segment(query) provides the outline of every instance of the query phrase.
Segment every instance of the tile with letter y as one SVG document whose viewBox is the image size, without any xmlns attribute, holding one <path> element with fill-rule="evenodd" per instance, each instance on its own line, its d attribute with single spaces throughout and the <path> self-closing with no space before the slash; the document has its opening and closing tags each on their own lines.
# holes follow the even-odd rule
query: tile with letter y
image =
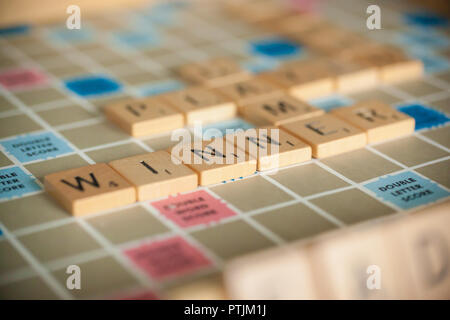
<svg viewBox="0 0 450 320">
<path fill-rule="evenodd" d="M 261 171 L 272 169 L 306 161 L 311 160 L 311 147 L 302 141 L 283 130 L 276 127 L 265 127 L 267 128 L 251 129 L 226 136 L 227 140 L 239 148 L 246 151 L 251 157 L 257 159 L 257 169 Z"/>
<path fill-rule="evenodd" d="M 44 183 L 47 192 L 51 195 L 67 210 L 74 215 L 78 216 L 109 209 L 124 205 L 130 204 L 136 201 L 136 193 L 134 188 L 121 176 L 108 165 L 102 163 L 55 173 L 45 176 Z"/>
<path fill-rule="evenodd" d="M 288 123 L 281 126 L 285 130 L 304 141 L 312 147 L 312 155 L 316 158 L 322 158 L 350 151 L 364 147 L 367 142 L 366 134 L 361 130 L 338 118 L 330 114 L 326 114 L 321 116 L 299 121 Z"/>
<path fill-rule="evenodd" d="M 300 120 L 322 115 L 324 112 L 323 110 L 310 105 L 307 103 L 287 95 L 281 95 L 281 96 L 250 104 L 244 104 L 240 110 L 243 117 L 258 126 L 273 125 L 278 126 L 284 123 Z"/>
<path fill-rule="evenodd" d="M 256 159 L 251 158 L 245 151 L 239 149 L 235 146 L 227 141 L 223 138 L 218 138 L 208 141 L 197 141 L 179 144 L 169 150 L 173 161 L 179 160 L 178 162 L 183 164 L 194 170 L 199 176 L 199 184 L 202 185 L 214 184 L 228 180 L 250 175 L 254 173 L 256 169 Z"/>
<path fill-rule="evenodd" d="M 208 123 L 231 119 L 237 114 L 237 108 L 234 102 L 209 89 L 200 87 L 192 87 L 187 89 L 165 94 L 161 96 L 162 99 L 170 103 L 173 108 L 178 110 L 184 114 L 187 125 L 194 125 L 196 121 L 203 123 Z"/>
<path fill-rule="evenodd" d="M 181 164 L 176 164 L 172 162 L 170 153 L 164 151 L 153 152 L 113 161 L 108 164 L 133 185 L 135 185 L 138 201 L 141 201 L 158 198 L 195 189 L 198 185 L 198 178 L 196 173 L 187 167 Z"/>
<path fill-rule="evenodd" d="M 374 100 L 369 101 L 363 101 L 351 106 L 334 109 L 330 112 L 334 115 L 362 130 L 366 131 L 368 143 L 373 143 L 395 138 L 409 134 L 414 133 L 415 119 L 397 110 L 382 102 Z"/>
<path fill-rule="evenodd" d="M 183 127 L 184 123 L 183 114 L 173 108 L 167 103 L 157 98 L 148 98 L 146 99 L 136 99 L 120 101 L 107 106 L 104 109 L 106 117 L 116 124 L 132 136 L 143 136 L 172 130 Z"/>
</svg>

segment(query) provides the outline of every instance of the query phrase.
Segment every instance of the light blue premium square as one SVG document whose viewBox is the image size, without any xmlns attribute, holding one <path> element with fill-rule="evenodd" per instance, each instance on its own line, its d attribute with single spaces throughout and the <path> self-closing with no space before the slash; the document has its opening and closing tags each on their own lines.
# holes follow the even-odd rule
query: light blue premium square
<svg viewBox="0 0 450 320">
<path fill-rule="evenodd" d="M 20 162 L 24 163 L 36 160 L 42 160 L 73 152 L 72 148 L 63 140 L 50 132 L 44 132 L 46 133 L 24 135 L 19 137 L 3 141 L 0 144 L 5 148 L 6 152 L 15 157 Z"/>
<path fill-rule="evenodd" d="M 202 131 L 203 139 L 205 140 L 209 140 L 213 138 L 221 137 L 226 134 L 231 134 L 235 131 L 240 129 L 245 130 L 255 127 L 254 126 L 240 118 L 235 118 L 233 119 L 219 122 L 205 126 Z"/>
<path fill-rule="evenodd" d="M 337 95 L 332 95 L 320 98 L 315 99 L 308 101 L 311 104 L 326 111 L 327 112 L 333 109 L 345 106 L 352 104 L 352 100 L 346 97 L 336 94 Z"/>
<path fill-rule="evenodd" d="M 31 192 L 33 192 L 41 190 L 40 186 L 35 182 L 35 178 L 30 175 L 26 174 L 23 170 L 18 167 L 13 167 L 5 169 L 0 169 L 0 199 L 10 199 L 14 197 L 19 197 Z"/>
<path fill-rule="evenodd" d="M 365 185 L 365 187 L 375 193 L 377 197 L 389 202 L 403 209 L 408 209 L 434 202 L 450 195 L 448 191 L 442 188 L 436 183 L 428 179 L 422 177 L 411 171 L 407 171 L 393 175 L 388 175 Z"/>
</svg>

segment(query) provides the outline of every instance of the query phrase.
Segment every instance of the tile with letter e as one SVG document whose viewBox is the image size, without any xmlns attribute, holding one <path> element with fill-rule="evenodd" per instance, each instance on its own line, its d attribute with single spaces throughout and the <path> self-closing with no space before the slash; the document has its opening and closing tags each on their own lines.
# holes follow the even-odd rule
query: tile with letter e
<svg viewBox="0 0 450 320">
<path fill-rule="evenodd" d="M 281 88 L 271 83 L 260 78 L 254 78 L 237 82 L 228 85 L 222 86 L 217 88 L 217 92 L 233 100 L 238 106 L 238 108 L 245 104 L 260 102 L 278 96 L 282 94 Z"/>
<path fill-rule="evenodd" d="M 227 141 L 223 138 L 217 138 L 210 141 L 200 141 L 194 140 L 194 142 L 179 144 L 169 150 L 172 157 L 172 162 L 179 158 L 179 163 L 187 166 L 195 171 L 199 177 L 199 185 L 206 185 L 218 183 L 228 180 L 234 179 L 253 174 L 256 169 L 256 159 L 251 158 L 245 151 L 239 149 L 235 146 Z"/>
<path fill-rule="evenodd" d="M 248 104 L 244 104 L 240 110 L 243 117 L 258 126 L 273 125 L 278 126 L 284 123 L 300 120 L 322 115 L 324 111 L 318 108 L 312 106 L 307 103 L 287 95 L 283 95 L 265 100 L 260 102 Z"/>
<path fill-rule="evenodd" d="M 184 119 L 182 113 L 176 110 L 167 103 L 158 98 L 149 98 L 145 99 L 120 101 L 107 106 L 104 110 L 106 117 L 132 136 L 143 136 L 173 130 L 184 126 Z"/>
<path fill-rule="evenodd" d="M 237 63 L 230 59 L 224 58 L 216 58 L 210 60 L 186 64 L 181 66 L 177 69 L 177 73 L 184 79 L 196 84 L 205 85 L 211 87 L 215 87 L 228 84 L 250 78 L 250 74 L 239 66 Z"/>
<path fill-rule="evenodd" d="M 184 165 L 172 163 L 171 156 L 167 151 L 158 151 L 112 161 L 108 164 L 133 185 L 136 189 L 137 197 L 138 201 L 148 200 L 188 191 L 197 188 L 198 184 L 198 178 L 196 173 Z"/>
<path fill-rule="evenodd" d="M 55 173 L 45 176 L 44 183 L 47 192 L 51 195 L 67 210 L 75 216 L 83 215 L 113 208 L 124 205 L 130 204 L 136 201 L 136 193 L 134 188 L 121 176 L 108 165 L 102 163 Z"/>
<path fill-rule="evenodd" d="M 326 114 L 321 116 L 299 121 L 288 123 L 281 126 L 284 129 L 308 144 L 312 147 L 312 155 L 316 158 L 322 158 L 343 153 L 364 147 L 367 142 L 366 134 L 361 130 L 340 119 L 329 114 Z"/>
<path fill-rule="evenodd" d="M 187 89 L 165 94 L 161 96 L 162 99 L 170 103 L 173 108 L 183 113 L 185 117 L 187 125 L 194 125 L 196 121 L 203 123 L 208 123 L 231 119 L 237 114 L 237 108 L 234 102 L 209 89 L 200 87 L 192 87 Z"/>
<path fill-rule="evenodd" d="M 399 111 L 380 101 L 374 100 L 369 101 L 363 101 L 347 107 L 343 107 L 331 110 L 331 113 L 345 121 L 366 132 L 368 143 L 373 143 L 400 137 L 414 132 L 415 119 Z"/>
<path fill-rule="evenodd" d="M 267 128 L 250 129 L 226 136 L 227 140 L 239 148 L 246 151 L 251 157 L 257 159 L 257 169 L 261 171 L 290 165 L 296 163 L 307 161 L 311 159 L 311 147 L 292 135 L 276 127 L 265 127 Z"/>
<path fill-rule="evenodd" d="M 260 75 L 262 78 L 280 86 L 290 94 L 296 98 L 306 100 L 328 95 L 334 91 L 334 82 L 333 75 L 323 64 L 318 61 L 312 60 L 303 60 L 290 63 L 275 71 L 268 72 Z"/>
</svg>

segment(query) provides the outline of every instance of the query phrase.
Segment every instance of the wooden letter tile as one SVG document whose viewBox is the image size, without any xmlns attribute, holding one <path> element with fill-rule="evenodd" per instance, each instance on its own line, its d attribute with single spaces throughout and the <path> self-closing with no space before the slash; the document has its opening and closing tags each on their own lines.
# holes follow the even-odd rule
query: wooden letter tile
<svg viewBox="0 0 450 320">
<path fill-rule="evenodd" d="M 74 215 L 83 215 L 113 208 L 133 203 L 136 199 L 135 189 L 126 180 L 110 167 L 106 164 L 102 163 L 55 173 L 45 176 L 44 183 L 47 192 L 51 195 L 67 210 Z"/>
<path fill-rule="evenodd" d="M 267 128 L 249 129 L 244 132 L 240 132 L 235 134 L 226 136 L 227 140 L 239 148 L 246 151 L 251 157 L 257 159 L 257 169 L 261 171 L 290 165 L 306 161 L 311 160 L 311 147 L 290 134 L 276 127 L 265 127 Z"/>
<path fill-rule="evenodd" d="M 180 160 L 180 162 L 194 170 L 199 176 L 199 185 L 205 185 L 219 183 L 228 180 L 250 175 L 254 173 L 256 169 L 256 159 L 251 158 L 242 150 L 236 148 L 233 144 L 229 143 L 223 138 L 219 138 L 207 141 L 197 141 L 186 143 L 182 143 L 170 149 L 172 157 Z"/>
<path fill-rule="evenodd" d="M 380 101 L 370 100 L 372 101 L 364 101 L 348 107 L 343 107 L 331 110 L 331 113 L 336 116 L 366 132 L 368 141 L 368 143 L 372 143 L 395 138 L 405 135 L 413 133 L 415 126 L 415 119 L 399 111 Z"/>
<path fill-rule="evenodd" d="M 131 135 L 135 137 L 170 131 L 184 126 L 184 118 L 182 113 L 174 109 L 167 103 L 158 98 L 152 98 L 143 99 L 134 99 L 116 102 L 105 107 L 105 116 Z"/>
<path fill-rule="evenodd" d="M 196 173 L 187 167 L 181 164 L 175 164 L 171 161 L 171 157 L 169 153 L 165 151 L 157 151 L 151 153 L 130 157 L 110 162 L 109 165 L 133 185 L 136 189 L 138 201 L 148 200 L 163 197 L 170 195 L 195 189 L 198 185 L 198 178 Z"/>
<path fill-rule="evenodd" d="M 180 110 L 185 115 L 187 125 L 192 125 L 197 121 L 204 123 L 208 123 L 226 120 L 230 119 L 236 116 L 237 110 L 235 103 L 217 93 L 205 88 L 197 87 L 193 87 L 185 90 L 177 91 L 162 95 L 161 98 L 168 102 L 176 109 Z"/>
<path fill-rule="evenodd" d="M 288 95 L 282 95 L 280 96 L 265 100 L 261 102 L 245 105 L 244 104 L 240 110 L 243 117 L 256 125 L 260 126 L 273 125 L 278 126 L 282 124 L 298 120 L 301 120 L 321 115 L 325 112 L 323 110 L 312 106 L 300 100 L 294 98 Z"/>
<path fill-rule="evenodd" d="M 226 58 L 217 58 L 206 61 L 186 64 L 178 68 L 177 73 L 186 80 L 196 84 L 203 85 L 211 87 L 215 87 L 232 83 L 250 78 L 250 74 L 239 66 L 237 63 L 230 59 Z"/>
<path fill-rule="evenodd" d="M 322 158 L 342 153 L 364 147 L 367 142 L 366 135 L 363 131 L 336 117 L 329 114 L 326 114 L 321 116 L 299 121 L 288 123 L 281 126 L 281 128 L 286 130 L 295 136 L 299 138 L 311 146 L 313 157 L 318 158 Z"/>
</svg>

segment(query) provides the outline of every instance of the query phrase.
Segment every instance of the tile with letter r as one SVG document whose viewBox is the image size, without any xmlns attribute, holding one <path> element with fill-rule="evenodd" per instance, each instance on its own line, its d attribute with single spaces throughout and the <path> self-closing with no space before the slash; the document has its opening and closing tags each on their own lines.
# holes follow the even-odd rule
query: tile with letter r
<svg viewBox="0 0 450 320">
<path fill-rule="evenodd" d="M 408 209 L 434 202 L 440 199 L 450 196 L 450 192 L 441 188 L 439 185 L 412 172 L 407 171 L 398 174 L 382 177 L 373 182 L 367 183 L 364 187 L 375 193 L 377 197 L 389 202 L 403 209 Z"/>
<path fill-rule="evenodd" d="M 65 83 L 66 88 L 78 95 L 82 97 L 92 97 L 110 94 L 119 92 L 123 86 L 117 81 L 109 77 L 101 75 L 90 75 L 88 76 L 73 78 L 66 80 Z"/>
<path fill-rule="evenodd" d="M 398 110 L 414 118 L 415 120 L 415 130 L 420 130 L 422 129 L 435 127 L 447 123 L 450 119 L 443 113 L 425 106 L 418 104 L 411 104 L 409 105 L 405 105 L 398 107 Z"/>
<path fill-rule="evenodd" d="M 7 152 L 12 155 L 18 160 L 23 163 L 36 160 L 42 160 L 73 152 L 72 148 L 62 139 L 50 132 L 47 132 L 39 134 L 30 134 L 7 140 L 0 142 Z"/>
<path fill-rule="evenodd" d="M 36 183 L 34 178 L 30 175 L 26 174 L 21 168 L 17 167 L 10 167 L 12 168 L 0 169 L 0 199 L 10 199 L 14 197 L 19 197 L 29 193 L 41 190 L 41 187 Z"/>
</svg>

